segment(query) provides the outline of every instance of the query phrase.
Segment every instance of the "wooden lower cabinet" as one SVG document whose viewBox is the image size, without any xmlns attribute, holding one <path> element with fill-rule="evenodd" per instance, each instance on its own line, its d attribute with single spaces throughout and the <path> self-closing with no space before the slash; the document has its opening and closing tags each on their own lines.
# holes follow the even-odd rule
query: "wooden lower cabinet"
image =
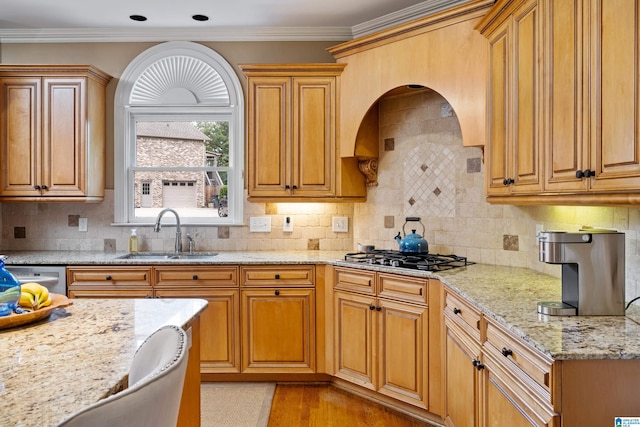
<svg viewBox="0 0 640 427">
<path fill-rule="evenodd" d="M 543 427 L 560 426 L 560 416 L 555 407 L 553 392 L 558 385 L 552 360 L 532 349 L 492 320 L 484 318 L 479 311 L 453 292 L 447 291 L 444 313 L 445 317 L 445 423 L 447 427 L 524 427 L 528 426 Z"/>
<path fill-rule="evenodd" d="M 315 343 L 315 306 L 314 289 L 253 289 L 241 291 L 242 306 L 241 310 L 243 343 L 242 350 L 242 373 L 314 373 L 316 356 Z"/>
<path fill-rule="evenodd" d="M 358 385 L 423 409 L 428 409 L 429 371 L 429 310 L 426 304 L 417 304 L 366 295 L 340 289 L 354 289 L 366 283 L 372 283 L 374 289 L 379 289 L 382 293 L 385 288 L 381 283 L 389 284 L 388 289 L 400 289 L 401 276 L 389 275 L 379 276 L 370 272 L 358 272 L 346 269 L 337 269 L 336 289 L 334 295 L 335 329 L 334 334 L 335 362 L 335 376 Z M 426 279 L 406 278 L 404 290 L 411 290 L 410 294 L 415 296 L 414 290 L 423 287 L 426 291 Z"/>
<path fill-rule="evenodd" d="M 454 293 L 446 290 L 445 294 L 444 315 L 445 339 L 444 345 L 445 393 L 444 417 L 447 427 L 477 427 L 481 425 L 480 402 L 481 384 L 482 376 L 480 372 L 482 368 L 481 357 L 481 343 L 482 333 L 480 312 Z"/>
<path fill-rule="evenodd" d="M 203 326 L 200 336 L 200 357 L 201 373 L 240 373 L 240 339 L 239 304 L 239 289 L 184 289 L 174 290 L 157 288 L 155 292 L 157 298 L 201 298 L 207 300 L 208 305 L 201 315 L 201 322 Z"/>
<path fill-rule="evenodd" d="M 446 354 L 445 361 L 446 394 L 445 417 L 445 424 L 449 427 L 479 427 L 479 409 L 480 375 L 476 367 L 480 357 L 480 343 L 468 336 L 454 323 L 449 319 L 445 317 L 445 350 Z"/>
<path fill-rule="evenodd" d="M 78 266 L 80 267 L 68 267 L 67 272 L 68 297 L 73 298 L 149 298 L 153 297 L 152 274 L 152 268 L 139 266 L 106 266 L 92 267 Z"/>
<path fill-rule="evenodd" d="M 200 352 L 201 373 L 240 373 L 240 311 L 238 275 L 238 267 L 234 266 L 156 266 L 154 270 L 154 281 L 155 297 L 162 298 L 200 298 L 208 300 L 208 305 L 201 315 Z"/>
</svg>

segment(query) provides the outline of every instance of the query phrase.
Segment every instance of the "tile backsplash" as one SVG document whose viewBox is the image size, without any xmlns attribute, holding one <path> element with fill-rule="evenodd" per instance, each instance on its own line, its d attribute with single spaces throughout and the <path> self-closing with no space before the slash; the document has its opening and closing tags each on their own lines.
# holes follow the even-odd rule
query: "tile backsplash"
<svg viewBox="0 0 640 427">
<path fill-rule="evenodd" d="M 640 295 L 640 257 L 638 253 L 638 234 L 640 230 L 640 209 L 616 207 L 522 207 L 485 203 L 483 153 L 480 148 L 462 146 L 462 137 L 456 116 L 444 98 L 435 92 L 423 91 L 384 99 L 380 103 L 380 156 L 378 164 L 378 187 L 368 187 L 368 200 L 364 203 L 272 204 L 244 202 L 245 224 L 253 216 L 271 215 L 273 230 L 269 233 L 250 233 L 248 227 L 183 227 L 183 235 L 190 234 L 196 240 L 196 250 L 227 251 L 252 250 L 322 250 L 353 251 L 358 243 L 373 245 L 377 248 L 398 249 L 394 237 L 403 227 L 406 216 L 421 216 L 431 253 L 456 253 L 476 262 L 530 268 L 560 276 L 560 267 L 539 262 L 535 235 L 537 224 L 547 229 L 574 231 L 584 226 L 612 228 L 626 233 L 626 254 L 627 300 Z M 96 204 L 58 203 L 1 203 L 0 223 L 2 235 L 0 247 L 4 250 L 127 250 L 130 227 L 113 227 L 113 190 L 107 190 L 104 202 Z M 175 227 L 166 226 L 157 234 L 148 226 L 138 228 L 141 251 L 171 251 L 174 246 Z M 349 217 L 349 233 L 332 232 L 332 216 Z M 293 233 L 283 232 L 282 226 L 285 216 L 292 216 L 294 227 Z M 89 218 L 87 231 L 78 231 L 78 218 Z"/>
</svg>

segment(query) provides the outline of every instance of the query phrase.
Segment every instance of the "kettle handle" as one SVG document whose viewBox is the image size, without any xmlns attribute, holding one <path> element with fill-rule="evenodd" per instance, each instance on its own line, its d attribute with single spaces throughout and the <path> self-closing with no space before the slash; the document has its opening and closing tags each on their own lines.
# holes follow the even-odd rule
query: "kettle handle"
<svg viewBox="0 0 640 427">
<path fill-rule="evenodd" d="M 406 233 L 405 228 L 407 222 L 419 222 L 422 227 L 422 236 L 424 237 L 425 232 L 426 230 L 424 225 L 421 221 L 421 218 L 419 217 L 406 217 L 405 220 L 406 221 L 404 225 L 403 223 L 403 233 L 406 237 Z"/>
</svg>

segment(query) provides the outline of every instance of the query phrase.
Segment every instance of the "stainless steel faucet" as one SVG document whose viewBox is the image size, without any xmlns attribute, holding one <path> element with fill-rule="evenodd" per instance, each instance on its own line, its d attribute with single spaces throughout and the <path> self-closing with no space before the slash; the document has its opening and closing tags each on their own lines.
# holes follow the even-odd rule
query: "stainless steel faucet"
<svg viewBox="0 0 640 427">
<path fill-rule="evenodd" d="M 178 253 L 182 252 L 181 228 L 179 215 L 176 211 L 170 208 L 165 208 L 158 214 L 154 228 L 154 232 L 160 232 L 161 228 L 161 219 L 166 212 L 170 212 L 174 214 L 176 218 L 176 223 L 177 228 L 176 233 L 175 248 L 175 252 Z"/>
</svg>

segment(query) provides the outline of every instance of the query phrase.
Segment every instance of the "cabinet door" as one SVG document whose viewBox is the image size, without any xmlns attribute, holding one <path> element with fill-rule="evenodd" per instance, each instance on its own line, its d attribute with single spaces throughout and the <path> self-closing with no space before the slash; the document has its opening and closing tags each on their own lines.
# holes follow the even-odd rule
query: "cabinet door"
<svg viewBox="0 0 640 427">
<path fill-rule="evenodd" d="M 216 289 L 177 287 L 172 288 L 166 287 L 159 287 L 155 292 L 156 296 L 162 298 L 202 298 L 207 300 L 208 305 L 200 315 L 200 370 L 201 374 L 216 373 L 240 373 L 240 340 L 239 289 Z"/>
<path fill-rule="evenodd" d="M 591 179 L 592 189 L 597 191 L 608 190 L 629 190 L 636 191 L 640 186 L 640 84 L 638 77 L 638 68 L 640 64 L 640 53 L 638 49 L 640 25 L 640 2 L 636 0 L 627 0 L 613 1 L 597 0 L 591 2 L 592 10 L 590 10 L 592 39 L 590 62 L 592 80 L 590 84 L 590 132 L 592 140 L 591 164 L 596 173 L 595 179 Z"/>
<path fill-rule="evenodd" d="M 542 116 L 541 94 L 542 90 L 542 68 L 541 48 L 542 42 L 540 9 L 537 0 L 528 0 L 513 15 L 513 40 L 514 45 L 513 76 L 513 81 L 509 83 L 511 91 L 513 114 L 513 128 L 509 135 L 513 140 L 513 171 L 511 175 L 515 180 L 513 192 L 538 192 L 542 190 L 541 160 L 542 148 L 542 124 L 540 120 Z"/>
<path fill-rule="evenodd" d="M 508 22 L 500 26 L 489 38 L 490 49 L 489 92 L 488 96 L 489 104 L 489 120 L 488 124 L 489 135 L 487 178 L 487 193 L 493 195 L 508 194 L 510 190 L 506 180 L 511 179 L 510 161 L 511 151 L 509 144 L 508 128 L 509 95 L 509 64 L 510 60 L 509 53 L 510 38 Z"/>
<path fill-rule="evenodd" d="M 334 334 L 335 344 L 335 376 L 354 383 L 372 390 L 376 390 L 377 378 L 376 338 L 377 334 L 375 303 L 374 298 L 337 291 L 334 293 L 335 309 L 335 330 Z"/>
<path fill-rule="evenodd" d="M 335 166 L 335 77 L 293 77 L 293 103 L 292 179 L 292 195 L 301 197 L 318 196 L 331 196 L 335 194 L 335 183 L 333 179 Z"/>
<path fill-rule="evenodd" d="M 448 427 L 475 427 L 480 425 L 479 402 L 480 385 L 479 384 L 480 376 L 474 364 L 480 360 L 480 345 L 469 337 L 445 316 L 445 374 L 446 382 L 445 405 L 445 422 Z"/>
<path fill-rule="evenodd" d="M 541 157 L 543 151 L 541 147 L 542 127 L 541 120 L 542 106 L 540 102 L 542 86 L 541 31 L 541 21 L 537 0 L 529 0 L 518 7 L 517 11 L 495 29 L 489 37 L 490 49 L 489 118 L 489 166 L 487 172 L 487 193 L 494 195 L 502 195 L 512 193 L 536 192 L 542 190 Z"/>
<path fill-rule="evenodd" d="M 379 299 L 375 310 L 381 309 L 377 314 L 379 325 L 378 355 L 379 365 L 379 377 L 378 392 L 385 395 L 401 400 L 424 409 L 428 409 L 428 334 L 429 330 L 428 319 L 428 309 L 422 306 L 398 303 Z"/>
<path fill-rule="evenodd" d="M 287 77 L 253 77 L 248 80 L 248 192 L 249 196 L 266 197 L 288 196 L 290 194 L 291 178 L 291 79 Z"/>
<path fill-rule="evenodd" d="M 43 158 L 42 167 L 42 194 L 46 196 L 85 196 L 86 176 L 86 156 L 85 149 L 86 133 L 85 126 L 86 118 L 85 91 L 86 78 L 58 78 L 48 77 L 43 79 L 43 121 L 42 154 Z"/>
<path fill-rule="evenodd" d="M 257 289 L 241 291 L 242 304 L 241 308 L 242 318 L 242 372 L 247 373 L 315 373 L 315 301 L 313 289 Z"/>
<path fill-rule="evenodd" d="M 541 427 L 559 426 L 561 416 L 553 412 L 547 399 L 542 399 L 537 391 L 537 387 L 530 382 L 515 369 L 501 361 L 502 355 L 488 354 L 484 353 L 484 368 L 481 372 L 483 377 L 481 384 L 482 389 L 481 410 L 483 426 L 492 427 L 532 426 Z"/>
<path fill-rule="evenodd" d="M 41 78 L 6 78 L 0 79 L 0 151 L 2 170 L 0 177 L 0 196 L 40 196 L 40 191 L 35 187 L 40 184 L 41 154 L 39 149 L 41 142 Z"/>
<path fill-rule="evenodd" d="M 545 191 L 583 191 L 588 189 L 589 180 L 576 178 L 576 171 L 589 169 L 589 145 L 583 126 L 587 117 L 583 112 L 583 96 L 586 90 L 582 73 L 584 56 L 582 40 L 583 32 L 583 22 L 580 18 L 583 14 L 584 0 L 567 0 L 558 2 L 547 2 L 548 12 L 548 54 L 546 58 L 550 76 L 547 86 L 548 90 L 548 112 L 547 116 L 549 133 L 546 155 L 546 178 Z"/>
</svg>

